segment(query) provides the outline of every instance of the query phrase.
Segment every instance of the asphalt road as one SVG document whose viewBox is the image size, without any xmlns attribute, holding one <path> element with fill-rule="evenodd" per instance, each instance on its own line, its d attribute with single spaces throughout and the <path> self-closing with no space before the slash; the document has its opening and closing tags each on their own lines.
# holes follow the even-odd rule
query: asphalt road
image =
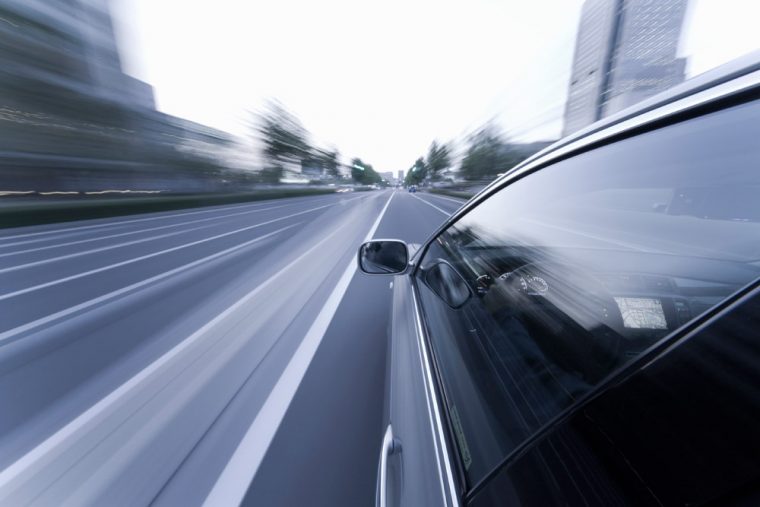
<svg viewBox="0 0 760 507">
<path fill-rule="evenodd" d="M 0 231 L 0 505 L 295 505 L 371 505 L 374 499 L 376 467 L 381 437 L 391 278 L 357 274 L 354 255 L 360 242 L 372 237 L 397 238 L 419 244 L 462 203 L 452 198 L 390 190 L 277 200 Z"/>
</svg>

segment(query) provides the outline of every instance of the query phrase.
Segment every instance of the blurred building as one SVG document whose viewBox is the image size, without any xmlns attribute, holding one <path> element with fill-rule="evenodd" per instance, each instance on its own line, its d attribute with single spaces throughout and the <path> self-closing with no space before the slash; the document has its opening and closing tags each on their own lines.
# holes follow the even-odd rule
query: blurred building
<svg viewBox="0 0 760 507">
<path fill-rule="evenodd" d="M 189 190 L 208 189 L 210 178 L 219 179 L 215 162 L 232 143 L 230 135 L 202 125 L 156 111 L 152 86 L 124 73 L 109 9 L 110 0 L 0 0 L 0 131 L 0 190 L 99 190 L 103 188 L 127 188 Z"/>
<path fill-rule="evenodd" d="M 563 135 L 567 135 L 601 118 L 602 99 L 607 82 L 606 77 L 609 73 L 620 4 L 619 0 L 586 0 L 583 5 L 577 34 L 575 52 L 564 118 Z"/>
<path fill-rule="evenodd" d="M 677 57 L 677 50 L 688 0 L 586 0 L 582 9 L 564 118 L 563 135 L 567 135 L 622 109 L 684 80 L 685 59 Z"/>
<path fill-rule="evenodd" d="M 324 170 L 321 163 L 318 159 L 314 158 L 306 158 L 301 160 L 301 169 L 300 173 L 305 176 L 311 179 L 319 178 L 324 175 Z"/>
<path fill-rule="evenodd" d="M 0 38 L 2 85 L 4 89 L 16 92 L 6 95 L 9 100 L 39 99 L 39 95 L 43 93 L 53 96 L 64 93 L 70 96 L 118 102 L 134 102 L 144 107 L 154 108 L 153 90 L 150 86 L 122 72 L 121 63 L 107 0 L 1 0 L 0 15 L 4 21 L 0 26 Z"/>
<path fill-rule="evenodd" d="M 403 182 L 405 177 L 404 170 L 398 170 L 398 174 L 397 178 L 399 182 Z"/>
</svg>

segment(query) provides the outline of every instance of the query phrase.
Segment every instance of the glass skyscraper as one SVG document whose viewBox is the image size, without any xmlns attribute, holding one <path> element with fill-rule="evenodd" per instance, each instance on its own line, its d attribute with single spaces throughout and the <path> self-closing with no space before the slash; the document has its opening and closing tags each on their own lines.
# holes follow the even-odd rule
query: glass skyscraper
<svg viewBox="0 0 760 507">
<path fill-rule="evenodd" d="M 563 135 L 568 135 L 603 117 L 621 110 L 684 80 L 685 59 L 677 57 L 678 45 L 688 0 L 587 0 L 583 6 L 576 44 L 573 65 L 564 118 Z"/>
</svg>

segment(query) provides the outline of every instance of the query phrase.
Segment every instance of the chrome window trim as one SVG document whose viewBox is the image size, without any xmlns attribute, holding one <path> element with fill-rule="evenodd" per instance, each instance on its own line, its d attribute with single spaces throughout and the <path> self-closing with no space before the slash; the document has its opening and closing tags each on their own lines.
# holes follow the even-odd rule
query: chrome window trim
<svg viewBox="0 0 760 507">
<path fill-rule="evenodd" d="M 417 290 L 413 280 L 410 280 L 410 287 L 412 291 L 413 311 L 414 312 L 420 364 L 426 387 L 425 392 L 432 436 L 436 450 L 436 459 L 443 498 L 452 507 L 460 507 L 460 502 L 454 480 L 451 462 L 451 457 L 444 431 L 441 416 L 441 410 L 438 404 L 438 397 L 431 370 L 430 356 L 425 338 L 425 333 L 419 306 Z M 445 466 L 445 474 L 441 467 L 441 458 Z M 445 493 L 448 485 L 448 495 Z"/>
<path fill-rule="evenodd" d="M 660 106 L 614 123 L 598 131 L 593 131 L 578 139 L 565 144 L 561 144 L 549 152 L 534 159 L 527 160 L 524 164 L 520 164 L 507 174 L 516 176 L 528 170 L 539 163 L 546 164 L 589 146 L 634 129 L 648 126 L 655 122 L 686 112 L 691 109 L 705 105 L 752 89 L 760 84 L 760 70 L 736 78 L 730 81 L 671 102 L 665 103 Z M 494 183 L 498 184 L 507 178 L 501 178 Z"/>
<path fill-rule="evenodd" d="M 451 215 L 424 243 L 415 256 L 420 261 L 428 247 L 441 233 L 482 202 L 504 187 L 530 172 L 573 155 L 594 145 L 636 129 L 645 128 L 663 120 L 667 120 L 696 108 L 760 87 L 760 70 L 749 69 L 747 73 L 711 87 L 704 88 L 700 87 L 692 94 L 669 101 L 655 97 L 644 102 L 650 107 L 637 114 L 642 108 L 635 106 L 616 115 L 607 120 L 600 120 L 600 125 L 587 127 L 588 133 L 574 140 L 572 135 L 569 140 L 561 140 L 519 164 L 487 186 Z M 756 57 L 760 61 L 760 50 Z M 664 92 L 666 97 L 670 96 L 668 92 Z"/>
</svg>

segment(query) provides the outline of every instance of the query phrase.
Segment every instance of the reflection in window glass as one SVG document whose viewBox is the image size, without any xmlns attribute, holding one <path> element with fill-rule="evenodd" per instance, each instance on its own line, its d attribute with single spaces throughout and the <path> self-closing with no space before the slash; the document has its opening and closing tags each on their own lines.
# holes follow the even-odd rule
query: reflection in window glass
<svg viewBox="0 0 760 507">
<path fill-rule="evenodd" d="M 756 142 L 760 115 L 757 105 L 745 105 L 625 140 L 577 156 L 541 170 L 506 187 L 459 220 L 433 242 L 422 260 L 418 285 L 434 351 L 441 372 L 452 427 L 469 480 L 474 484 L 529 436 L 622 365 L 760 276 L 760 145 Z M 471 297 L 458 309 L 440 299 L 441 289 L 432 290 L 425 284 L 425 272 L 446 261 L 469 286 Z"/>
</svg>

